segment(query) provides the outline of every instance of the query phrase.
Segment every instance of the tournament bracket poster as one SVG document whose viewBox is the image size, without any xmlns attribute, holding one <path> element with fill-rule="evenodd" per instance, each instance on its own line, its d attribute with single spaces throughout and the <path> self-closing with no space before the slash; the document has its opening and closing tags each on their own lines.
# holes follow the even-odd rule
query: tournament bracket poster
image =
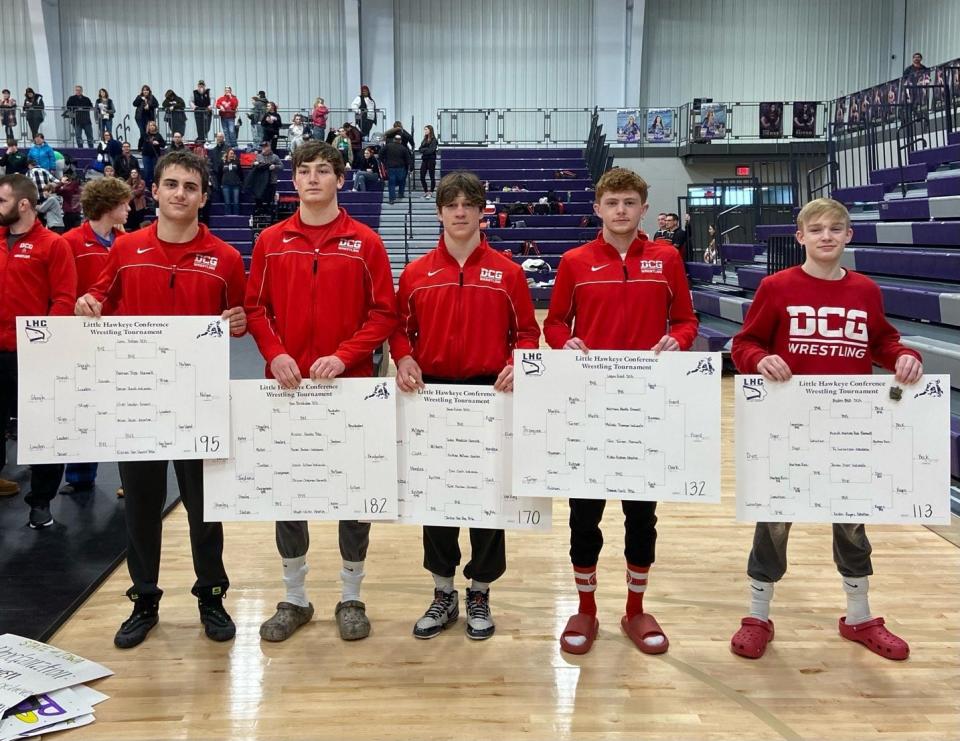
<svg viewBox="0 0 960 741">
<path fill-rule="evenodd" d="M 640 117 L 640 113 L 638 109 L 618 109 L 617 114 L 617 139 L 618 143 L 638 143 L 641 139 Z"/>
<path fill-rule="evenodd" d="M 648 109 L 646 115 L 645 137 L 647 142 L 652 143 L 661 143 L 673 141 L 673 110 L 669 108 L 660 108 L 658 109 Z"/>
<path fill-rule="evenodd" d="M 716 140 L 725 138 L 727 133 L 726 122 L 726 108 L 724 103 L 705 103 L 701 105 L 701 117 L 698 125 L 699 133 L 699 139 L 704 140 Z"/>
<path fill-rule="evenodd" d="M 759 106 L 759 130 L 760 138 L 781 138 L 783 131 L 783 102 L 762 102 Z"/>
<path fill-rule="evenodd" d="M 792 134 L 794 138 L 812 138 L 816 136 L 817 120 L 817 113 L 818 103 L 811 101 L 793 102 L 793 127 Z"/>
</svg>

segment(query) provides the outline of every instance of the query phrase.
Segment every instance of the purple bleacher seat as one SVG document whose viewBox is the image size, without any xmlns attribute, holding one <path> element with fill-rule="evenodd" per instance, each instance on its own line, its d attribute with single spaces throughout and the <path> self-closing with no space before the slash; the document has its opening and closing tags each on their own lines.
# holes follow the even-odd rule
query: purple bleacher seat
<svg viewBox="0 0 960 741">
<path fill-rule="evenodd" d="M 937 147 L 926 149 L 919 149 L 909 153 L 909 162 L 912 164 L 923 164 L 929 169 L 933 169 L 942 164 L 960 161 L 960 144 L 956 144 L 943 147 Z"/>
<path fill-rule="evenodd" d="M 736 270 L 739 288 L 756 291 L 762 279 L 767 276 L 767 269 L 763 266 L 739 266 Z"/>
<path fill-rule="evenodd" d="M 886 314 L 912 319 L 936 322 L 941 322 L 940 301 L 940 291 L 926 290 L 919 286 L 903 286 L 882 282 L 880 286 L 883 297 Z"/>
<path fill-rule="evenodd" d="M 688 276 L 693 280 L 705 283 L 712 283 L 715 273 L 714 267 L 720 267 L 701 262 L 693 262 L 687 261 L 686 265 Z"/>
<path fill-rule="evenodd" d="M 927 180 L 927 193 L 929 197 L 935 197 L 960 195 L 960 173 L 954 176 L 935 178 L 931 178 Z"/>
<path fill-rule="evenodd" d="M 755 238 L 759 241 L 764 241 L 775 236 L 794 236 L 797 230 L 795 222 L 790 224 L 761 225 L 755 226 Z"/>
<path fill-rule="evenodd" d="M 927 222 L 913 224 L 913 231 L 914 243 L 919 244 L 954 246 L 960 245 L 960 222 Z"/>
<path fill-rule="evenodd" d="M 746 244 L 731 243 L 720 245 L 720 251 L 723 261 L 752 263 L 756 255 L 756 251 L 753 244 Z"/>
<path fill-rule="evenodd" d="M 871 172 L 869 177 L 870 183 L 877 184 L 898 185 L 902 182 L 905 183 L 925 181 L 928 170 L 927 166 L 923 164 L 916 165 L 907 165 L 902 168 L 896 167 L 879 169 Z"/>
<path fill-rule="evenodd" d="M 879 207 L 880 219 L 886 221 L 898 221 L 925 220 L 930 218 L 928 199 L 922 198 L 908 198 L 880 202 Z"/>
<path fill-rule="evenodd" d="M 951 439 L 950 451 L 951 459 L 951 476 L 954 478 L 960 478 L 960 418 L 956 415 L 951 415 L 950 425 L 951 427 L 950 433 Z"/>
<path fill-rule="evenodd" d="M 890 275 L 910 278 L 955 281 L 960 281 L 960 251 L 880 248 L 876 249 L 858 247 L 850 248 L 848 254 L 853 258 L 852 267 L 859 272 Z"/>
<path fill-rule="evenodd" d="M 862 202 L 877 202 L 883 199 L 885 192 L 885 187 L 881 184 L 839 188 L 832 192 L 831 197 L 846 204 Z"/>
<path fill-rule="evenodd" d="M 729 334 L 702 324 L 699 324 L 698 333 L 690 350 L 701 352 L 719 352 L 723 350 L 727 344 L 733 337 Z"/>
</svg>

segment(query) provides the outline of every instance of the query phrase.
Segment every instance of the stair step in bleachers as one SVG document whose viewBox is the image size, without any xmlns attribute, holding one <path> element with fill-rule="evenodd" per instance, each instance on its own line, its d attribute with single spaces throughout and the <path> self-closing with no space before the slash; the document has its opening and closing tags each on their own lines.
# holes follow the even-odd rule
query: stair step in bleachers
<svg viewBox="0 0 960 741">
<path fill-rule="evenodd" d="M 916 164 L 921 164 L 930 169 L 947 163 L 960 161 L 960 144 L 933 148 L 915 150 L 909 154 L 909 161 L 911 165 Z"/>
<path fill-rule="evenodd" d="M 903 250 L 900 246 L 882 247 L 878 245 L 874 247 L 849 246 L 845 251 L 842 265 L 869 274 L 878 274 L 935 280 L 960 281 L 960 251 L 946 250 L 926 250 L 916 247 Z"/>
<path fill-rule="evenodd" d="M 899 185 L 903 182 L 916 182 L 925 180 L 928 172 L 928 167 L 924 164 L 914 164 L 910 165 L 906 165 L 902 168 L 898 167 L 886 168 L 871 171 L 869 178 L 870 183 L 884 185 Z"/>
<path fill-rule="evenodd" d="M 867 202 L 875 202 L 883 200 L 886 190 L 883 184 L 873 184 L 844 188 L 839 188 L 833 191 L 832 196 L 835 199 L 849 205 L 854 203 Z"/>
<path fill-rule="evenodd" d="M 720 245 L 720 250 L 722 257 L 725 262 L 736 262 L 753 263 L 756 257 L 762 254 L 766 248 L 765 244 L 726 243 Z"/>
<path fill-rule="evenodd" d="M 927 192 L 930 197 L 941 196 L 953 196 L 960 195 L 960 173 L 955 173 L 952 171 L 940 177 L 930 177 L 927 182 Z"/>
<path fill-rule="evenodd" d="M 753 300 L 747 298 L 729 295 L 724 295 L 709 291 L 694 289 L 692 293 L 694 307 L 698 312 L 702 312 L 731 321 L 742 323 Z"/>
<path fill-rule="evenodd" d="M 960 245 L 960 221 L 907 222 L 857 222 L 853 224 L 854 235 L 853 242 L 859 244 L 872 244 L 883 243 L 905 245 L 918 244 L 952 246 Z"/>
</svg>

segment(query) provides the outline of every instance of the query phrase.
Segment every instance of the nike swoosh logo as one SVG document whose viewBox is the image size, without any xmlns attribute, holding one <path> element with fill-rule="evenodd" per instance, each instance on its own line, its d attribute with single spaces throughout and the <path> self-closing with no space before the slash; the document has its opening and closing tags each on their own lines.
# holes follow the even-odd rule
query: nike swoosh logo
<svg viewBox="0 0 960 741">
<path fill-rule="evenodd" d="M 595 272 L 606 267 L 607 267 L 608 263 L 603 265 L 597 266 L 592 266 L 591 268 L 591 272 Z"/>
<path fill-rule="evenodd" d="M 853 584 L 851 584 L 847 582 L 844 582 L 845 585 L 851 588 L 857 589 L 860 586 Z"/>
<path fill-rule="evenodd" d="M 86 242 L 84 243 L 86 247 L 91 247 L 95 245 L 97 243 L 93 242 Z"/>
<path fill-rule="evenodd" d="M 137 248 L 136 253 L 139 255 L 154 249 L 153 247 L 148 247 L 150 248 Z"/>
<path fill-rule="evenodd" d="M 752 585 L 751 586 L 751 588 L 755 591 L 762 592 L 765 590 Z"/>
<path fill-rule="evenodd" d="M 439 269 L 434 271 L 430 271 L 427 273 L 427 277 L 432 277 L 437 274 L 443 271 L 445 269 Z"/>
<path fill-rule="evenodd" d="M 286 237 L 282 239 L 282 243 L 286 244 L 296 239 L 296 237 L 292 237 L 286 238 Z"/>
</svg>

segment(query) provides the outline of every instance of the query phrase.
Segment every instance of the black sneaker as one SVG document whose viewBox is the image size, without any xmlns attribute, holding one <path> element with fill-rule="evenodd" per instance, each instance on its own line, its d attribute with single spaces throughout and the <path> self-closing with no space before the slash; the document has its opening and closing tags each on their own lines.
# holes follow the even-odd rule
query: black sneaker
<svg viewBox="0 0 960 741">
<path fill-rule="evenodd" d="M 31 507 L 29 518 L 29 527 L 33 529 L 42 529 L 53 525 L 54 521 L 48 504 L 36 505 Z"/>
<path fill-rule="evenodd" d="M 193 591 L 198 598 L 198 605 L 201 622 L 204 626 L 206 636 L 212 640 L 222 642 L 235 638 L 236 627 L 232 619 L 223 606 L 224 591 L 222 587 L 208 587 Z"/>
<path fill-rule="evenodd" d="M 427 639 L 434 637 L 454 624 L 459 617 L 458 594 L 456 590 L 446 593 L 439 589 L 435 589 L 433 601 L 425 613 L 416 623 L 413 630 L 413 635 L 418 638 Z"/>
<path fill-rule="evenodd" d="M 491 637 L 495 631 L 495 625 L 492 618 L 489 603 L 489 591 L 472 590 L 468 588 L 466 595 L 466 608 L 468 617 L 466 627 L 467 636 L 472 639 L 481 640 Z"/>
<path fill-rule="evenodd" d="M 114 645 L 122 649 L 131 648 L 143 642 L 149 632 L 158 622 L 158 606 L 161 595 L 148 595 L 140 596 L 130 593 L 129 598 L 135 603 L 130 617 L 122 623 L 114 638 Z"/>
<path fill-rule="evenodd" d="M 88 483 L 79 483 L 67 484 L 59 490 L 59 494 L 64 495 L 72 495 L 84 492 L 88 492 L 94 490 L 94 482 Z"/>
</svg>

